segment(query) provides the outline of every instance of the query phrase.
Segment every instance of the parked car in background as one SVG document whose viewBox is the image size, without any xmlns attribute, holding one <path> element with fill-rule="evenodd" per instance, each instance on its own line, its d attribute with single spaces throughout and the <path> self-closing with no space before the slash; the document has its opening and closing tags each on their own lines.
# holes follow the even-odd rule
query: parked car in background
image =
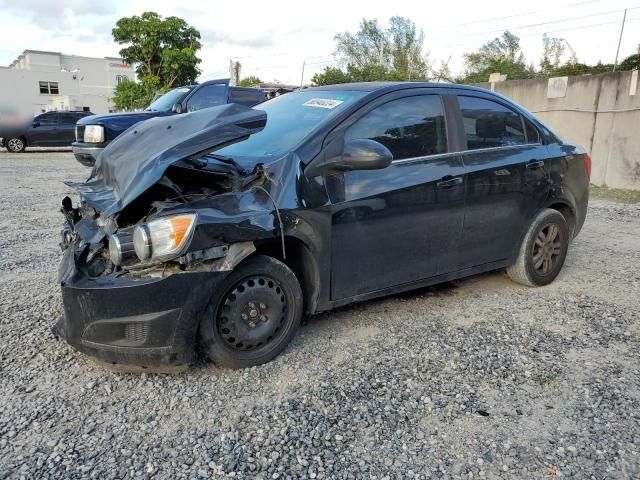
<svg viewBox="0 0 640 480">
<path fill-rule="evenodd" d="M 59 111 L 43 113 L 34 117 L 31 122 L 15 122 L 11 124 L 3 122 L 0 126 L 0 136 L 6 149 L 11 152 L 16 153 L 23 152 L 26 147 L 55 147 L 70 146 L 75 138 L 75 126 L 77 121 L 93 114 L 85 111 Z"/>
<path fill-rule="evenodd" d="M 253 109 L 230 104 L 178 117 L 152 119 L 127 132 L 104 151 L 86 183 L 67 183 L 80 194 L 81 202 L 76 208 L 69 197 L 64 198 L 63 258 L 59 271 L 64 314 L 54 331 L 79 350 L 111 363 L 150 367 L 188 364 L 195 356 L 197 345 L 213 362 L 226 367 L 245 367 L 268 362 L 284 349 L 293 336 L 304 313 L 312 314 L 351 303 L 503 268 L 514 281 L 530 286 L 548 285 L 560 274 L 571 240 L 580 232 L 587 213 L 591 160 L 583 148 L 561 140 L 530 113 L 504 97 L 484 89 L 458 85 L 400 82 L 347 84 L 312 88 L 279 96 Z"/>
<path fill-rule="evenodd" d="M 93 166 L 99 154 L 108 144 L 129 127 L 147 119 L 195 111 L 227 103 L 235 103 L 250 107 L 260 103 L 267 99 L 265 92 L 261 89 L 229 86 L 229 79 L 207 81 L 201 84 L 176 88 L 157 98 L 144 111 L 98 115 L 82 119 L 78 124 L 76 130 L 76 141 L 71 145 L 76 158 L 84 166 Z"/>
</svg>

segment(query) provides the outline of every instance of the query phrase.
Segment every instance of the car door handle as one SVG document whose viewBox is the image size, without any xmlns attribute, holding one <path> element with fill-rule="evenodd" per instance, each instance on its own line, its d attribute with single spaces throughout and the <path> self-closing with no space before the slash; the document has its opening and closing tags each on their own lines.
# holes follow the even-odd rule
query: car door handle
<svg viewBox="0 0 640 480">
<path fill-rule="evenodd" d="M 526 168 L 531 169 L 538 169 L 544 167 L 544 161 L 540 160 L 531 160 L 526 164 Z"/>
<path fill-rule="evenodd" d="M 450 188 L 460 184 L 464 181 L 462 177 L 456 177 L 446 176 L 441 179 L 441 181 L 437 182 L 436 186 L 439 188 Z"/>
</svg>

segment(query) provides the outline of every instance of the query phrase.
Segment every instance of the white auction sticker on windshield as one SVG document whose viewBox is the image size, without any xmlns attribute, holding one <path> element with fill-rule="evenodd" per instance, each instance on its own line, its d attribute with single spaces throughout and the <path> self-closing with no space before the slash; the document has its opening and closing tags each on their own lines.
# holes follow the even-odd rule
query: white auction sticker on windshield
<svg viewBox="0 0 640 480">
<path fill-rule="evenodd" d="M 188 88 L 182 87 L 175 90 L 179 91 L 177 92 L 184 93 L 188 92 L 191 90 Z"/>
<path fill-rule="evenodd" d="M 330 109 L 334 108 L 344 102 L 340 100 L 321 98 L 313 98 L 304 103 L 303 105 L 313 107 Z"/>
</svg>

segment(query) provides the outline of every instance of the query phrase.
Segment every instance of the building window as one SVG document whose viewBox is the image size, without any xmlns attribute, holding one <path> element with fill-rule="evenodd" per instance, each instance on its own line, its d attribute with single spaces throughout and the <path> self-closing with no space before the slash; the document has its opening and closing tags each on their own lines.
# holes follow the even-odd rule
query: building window
<svg viewBox="0 0 640 480">
<path fill-rule="evenodd" d="M 55 95 L 59 94 L 59 89 L 58 82 L 53 82 L 41 81 L 40 80 L 39 85 L 40 94 L 48 94 Z"/>
<path fill-rule="evenodd" d="M 119 84 L 123 82 L 129 81 L 128 76 L 126 75 L 116 75 L 116 83 Z"/>
</svg>

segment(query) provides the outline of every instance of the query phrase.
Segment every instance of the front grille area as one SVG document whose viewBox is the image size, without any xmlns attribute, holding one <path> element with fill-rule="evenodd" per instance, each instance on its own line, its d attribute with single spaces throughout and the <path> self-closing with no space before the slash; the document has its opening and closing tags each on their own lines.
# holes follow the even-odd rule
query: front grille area
<svg viewBox="0 0 640 480">
<path fill-rule="evenodd" d="M 148 333 L 148 325 L 145 323 L 129 323 L 125 325 L 125 338 L 132 343 L 137 344 L 142 344 L 146 341 Z"/>
<path fill-rule="evenodd" d="M 83 125 L 76 125 L 75 131 L 76 141 L 78 142 L 82 142 L 84 139 L 84 134 L 85 126 Z"/>
</svg>

